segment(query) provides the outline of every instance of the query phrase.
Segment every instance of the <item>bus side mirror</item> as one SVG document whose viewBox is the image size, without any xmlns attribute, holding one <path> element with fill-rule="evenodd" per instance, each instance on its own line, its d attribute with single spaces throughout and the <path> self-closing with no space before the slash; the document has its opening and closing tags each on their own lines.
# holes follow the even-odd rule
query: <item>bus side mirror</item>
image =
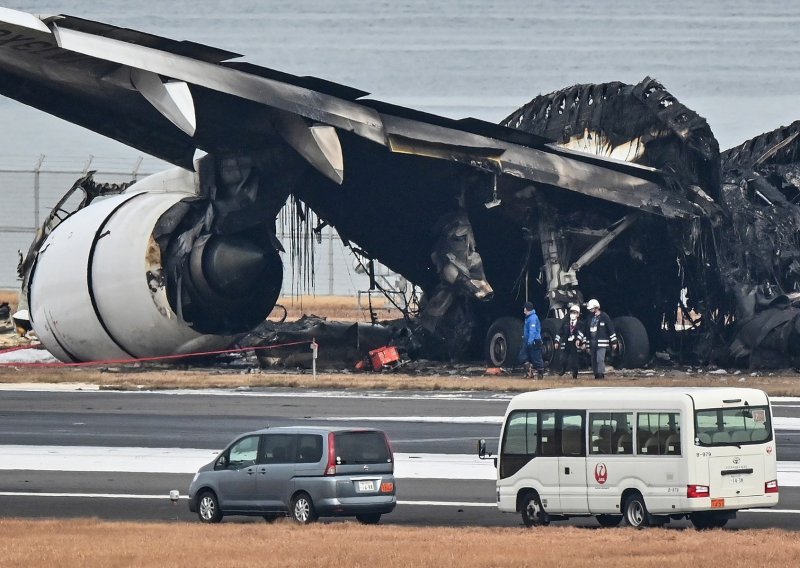
<svg viewBox="0 0 800 568">
<path fill-rule="evenodd" d="M 486 447 L 486 439 L 480 439 L 477 443 L 477 451 L 479 459 L 486 459 L 487 457 L 491 457 L 491 454 L 487 452 Z"/>
</svg>

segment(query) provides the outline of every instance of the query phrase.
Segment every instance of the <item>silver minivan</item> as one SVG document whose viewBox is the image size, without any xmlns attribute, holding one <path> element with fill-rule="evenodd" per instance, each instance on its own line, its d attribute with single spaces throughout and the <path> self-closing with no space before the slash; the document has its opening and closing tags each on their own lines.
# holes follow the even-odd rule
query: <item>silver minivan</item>
<svg viewBox="0 0 800 568">
<path fill-rule="evenodd" d="M 202 522 L 218 523 L 224 515 L 259 515 L 270 521 L 288 515 L 299 523 L 311 523 L 321 516 L 354 516 L 365 525 L 378 523 L 382 515 L 395 509 L 396 500 L 392 450 L 384 432 L 372 429 L 305 427 L 277 427 L 242 434 L 226 447 L 215 460 L 201 468 L 192 480 L 188 494 L 190 511 L 197 512 Z"/>
</svg>

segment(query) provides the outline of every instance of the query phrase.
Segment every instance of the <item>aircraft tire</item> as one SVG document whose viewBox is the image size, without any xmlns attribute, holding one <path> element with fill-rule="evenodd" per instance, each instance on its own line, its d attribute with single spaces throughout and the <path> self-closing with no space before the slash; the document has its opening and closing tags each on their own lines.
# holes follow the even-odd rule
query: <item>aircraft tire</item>
<svg viewBox="0 0 800 568">
<path fill-rule="evenodd" d="M 522 345 L 523 322 L 519 318 L 509 317 L 503 317 L 494 321 L 487 332 L 484 344 L 484 356 L 487 364 L 494 367 L 515 366 L 519 364 L 518 355 Z"/>
<path fill-rule="evenodd" d="M 641 321 L 634 317 L 622 316 L 614 319 L 614 324 L 618 340 L 619 350 L 612 355 L 612 363 L 615 367 L 624 368 L 642 368 L 650 359 L 650 346 L 647 332 Z"/>
<path fill-rule="evenodd" d="M 546 368 L 550 367 L 558 360 L 559 354 L 554 347 L 554 339 L 559 333 L 562 322 L 558 319 L 554 318 L 547 318 L 542 323 L 542 355 Z"/>
</svg>

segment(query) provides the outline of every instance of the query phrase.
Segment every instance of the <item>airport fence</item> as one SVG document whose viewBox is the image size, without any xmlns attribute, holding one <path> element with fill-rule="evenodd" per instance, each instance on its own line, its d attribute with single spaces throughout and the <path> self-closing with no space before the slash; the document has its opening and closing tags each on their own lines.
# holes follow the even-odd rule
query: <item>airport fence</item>
<svg viewBox="0 0 800 568">
<path fill-rule="evenodd" d="M 96 171 L 94 180 L 101 183 L 123 183 L 140 179 L 167 166 L 162 162 L 153 162 L 141 157 L 131 161 L 102 159 L 91 156 L 81 159 L 56 158 L 42 155 L 32 160 L 16 159 L 11 163 L 9 158 L 0 159 L 0 289 L 16 289 L 19 285 L 17 270 L 19 255 L 26 253 L 35 235 L 37 229 L 53 207 L 75 180 L 92 170 Z M 313 272 L 313 278 L 298 278 L 296 267 L 290 265 L 290 255 L 285 255 L 283 294 L 361 297 L 369 287 L 369 278 L 358 271 L 356 258 L 330 227 L 325 227 L 313 240 L 314 254 L 312 259 L 306 258 L 304 270 Z M 403 285 L 402 279 L 382 266 L 376 266 L 376 274 L 385 286 Z M 288 250 L 289 229 L 286 225 L 286 215 L 280 215 L 278 221 L 278 237 Z"/>
</svg>

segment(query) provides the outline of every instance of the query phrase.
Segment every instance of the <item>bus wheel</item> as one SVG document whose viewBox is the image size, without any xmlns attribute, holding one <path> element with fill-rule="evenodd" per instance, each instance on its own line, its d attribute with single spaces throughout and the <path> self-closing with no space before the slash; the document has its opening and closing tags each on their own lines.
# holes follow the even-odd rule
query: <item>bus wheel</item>
<svg viewBox="0 0 800 568">
<path fill-rule="evenodd" d="M 614 324 L 618 342 L 618 353 L 612 354 L 611 361 L 614 366 L 620 368 L 641 368 L 650 360 L 650 346 L 647 332 L 641 321 L 634 317 L 622 316 L 614 319 Z"/>
<path fill-rule="evenodd" d="M 705 530 L 715 528 L 723 528 L 727 523 L 728 519 L 720 517 L 710 512 L 698 512 L 690 515 L 690 520 L 695 529 L 700 530 Z"/>
<path fill-rule="evenodd" d="M 598 522 L 602 527 L 609 528 L 617 527 L 622 521 L 623 517 L 619 515 L 615 515 L 601 514 L 596 517 Z"/>
<path fill-rule="evenodd" d="M 484 353 L 487 363 L 494 367 L 515 366 L 519 363 L 517 359 L 522 345 L 523 321 L 513 317 L 502 317 L 492 323 L 486 335 Z"/>
<path fill-rule="evenodd" d="M 636 493 L 628 496 L 625 500 L 623 507 L 623 516 L 627 525 L 636 528 L 643 528 L 651 525 L 651 519 L 644 502 L 643 498 L 640 494 Z"/>
<path fill-rule="evenodd" d="M 539 497 L 534 493 L 528 493 L 522 500 L 520 509 L 523 522 L 526 527 L 541 526 L 545 526 L 549 524 L 549 519 L 541 504 Z"/>
</svg>

